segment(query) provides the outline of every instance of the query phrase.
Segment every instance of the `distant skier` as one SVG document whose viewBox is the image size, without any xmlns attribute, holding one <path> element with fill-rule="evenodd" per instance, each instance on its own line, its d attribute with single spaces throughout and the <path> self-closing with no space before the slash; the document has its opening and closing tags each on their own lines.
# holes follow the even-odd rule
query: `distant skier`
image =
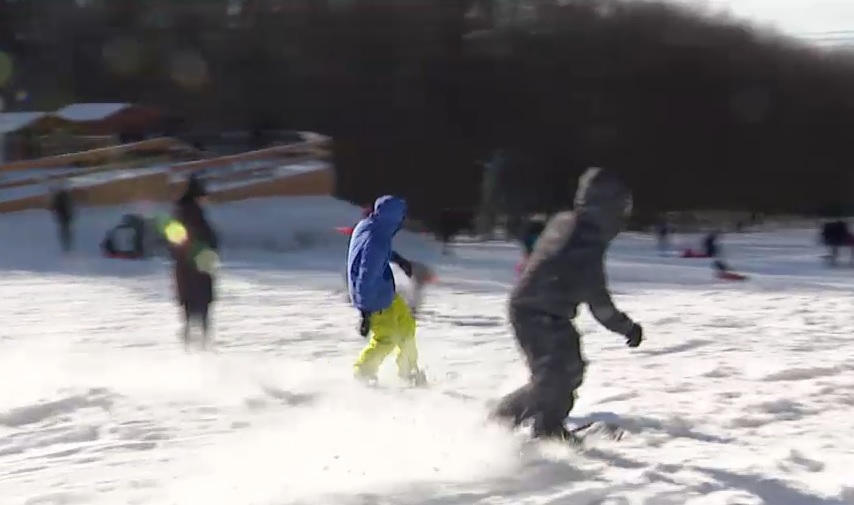
<svg viewBox="0 0 854 505">
<path fill-rule="evenodd" d="M 63 251 L 67 253 L 73 250 L 74 244 L 72 227 L 74 216 L 74 207 L 71 194 L 66 185 L 62 183 L 53 194 L 51 200 L 51 210 L 58 225 L 60 243 Z"/>
<path fill-rule="evenodd" d="M 189 346 L 190 335 L 193 321 L 198 319 L 203 333 L 203 348 L 209 345 L 210 307 L 214 300 L 214 275 L 211 260 L 215 260 L 218 249 L 218 236 L 207 220 L 201 205 L 206 199 L 207 193 L 203 182 L 193 174 L 189 180 L 185 191 L 175 205 L 174 220 L 183 232 L 182 240 L 177 241 L 170 239 L 172 254 L 175 261 L 174 270 L 178 303 L 183 309 L 184 327 L 182 337 L 185 348 Z"/>
<path fill-rule="evenodd" d="M 670 246 L 670 240 L 671 230 L 667 218 L 662 215 L 656 226 L 657 246 L 660 255 L 664 256 L 669 252 Z"/>
<path fill-rule="evenodd" d="M 725 261 L 722 249 L 718 243 L 719 232 L 715 231 L 711 231 L 704 237 L 703 244 L 704 254 L 713 260 L 711 265 L 715 276 L 721 280 L 732 281 L 744 281 L 749 279 L 745 274 L 740 274 L 733 271 L 728 263 Z"/>
<path fill-rule="evenodd" d="M 590 168 L 581 176 L 575 198 L 575 210 L 558 213 L 551 218 L 536 244 L 519 281 L 510 295 L 509 315 L 516 339 L 524 354 L 531 374 L 530 382 L 504 397 L 493 412 L 493 418 L 517 426 L 528 420 L 533 420 L 533 437 L 566 440 L 574 440 L 573 435 L 564 427 L 564 421 L 574 404 L 576 390 L 582 385 L 586 363 L 582 356 L 580 336 L 572 321 L 576 315 L 578 304 L 586 303 L 597 320 L 608 329 L 625 336 L 628 347 L 637 347 L 642 343 L 643 328 L 614 306 L 607 285 L 604 258 L 611 241 L 622 229 L 631 212 L 632 200 L 630 192 L 614 174 L 599 168 Z"/>
<path fill-rule="evenodd" d="M 716 231 L 711 231 L 704 237 L 703 244 L 704 252 L 707 257 L 713 259 L 712 266 L 713 269 L 718 276 L 726 275 L 730 270 L 730 269 L 723 259 L 721 249 L 718 243 L 719 233 Z"/>
<path fill-rule="evenodd" d="M 840 249 L 846 246 L 852 246 L 852 261 L 854 261 L 854 243 L 846 221 L 839 219 L 824 223 L 821 232 L 821 242 L 827 249 L 827 253 L 825 259 L 828 265 L 833 266 L 837 264 Z"/>
<path fill-rule="evenodd" d="M 397 292 L 390 262 L 396 262 L 408 276 L 412 276 L 412 264 L 393 250 L 392 245 L 393 236 L 401 229 L 406 213 L 406 204 L 402 199 L 387 195 L 377 199 L 371 214 L 356 225 L 350 239 L 347 261 L 348 289 L 352 305 L 360 312 L 359 333 L 366 338 L 372 332 L 371 339 L 354 364 L 354 376 L 367 384 L 375 384 L 379 367 L 392 350 L 397 349 L 397 365 L 399 377 L 413 385 L 420 386 L 426 384 L 426 378 L 418 366 L 418 355 L 415 337 L 416 322 L 406 302 Z"/>
<path fill-rule="evenodd" d="M 436 236 L 442 245 L 442 255 L 447 256 L 452 255 L 452 245 L 455 238 L 466 229 L 473 230 L 475 217 L 472 211 L 462 209 L 444 208 L 439 213 L 436 222 Z"/>
<path fill-rule="evenodd" d="M 716 258 L 720 251 L 718 244 L 718 237 L 719 235 L 717 231 L 711 231 L 706 234 L 703 240 L 703 245 L 704 253 L 707 257 L 712 258 Z"/>
</svg>

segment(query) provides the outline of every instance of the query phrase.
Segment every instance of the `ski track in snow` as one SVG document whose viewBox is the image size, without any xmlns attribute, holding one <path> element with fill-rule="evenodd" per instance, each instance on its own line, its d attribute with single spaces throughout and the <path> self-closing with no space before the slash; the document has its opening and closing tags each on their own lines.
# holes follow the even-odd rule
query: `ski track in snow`
<svg viewBox="0 0 854 505">
<path fill-rule="evenodd" d="M 586 505 L 837 505 L 853 503 L 854 364 L 852 269 L 825 270 L 806 248 L 809 234 L 734 237 L 728 257 L 756 278 L 747 284 L 726 284 L 711 280 L 707 262 L 657 257 L 649 240 L 632 236 L 620 240 L 611 255 L 611 274 L 617 305 L 644 324 L 647 339 L 641 349 L 627 350 L 621 338 L 599 327 L 585 310 L 579 319 L 590 366 L 570 421 L 617 420 L 631 432 L 620 442 L 597 442 L 583 454 L 550 450 L 519 456 L 523 438 L 484 424 L 489 402 L 525 381 L 525 370 L 505 322 L 506 293 L 518 252 L 505 244 L 463 245 L 439 268 L 441 285 L 429 292 L 418 336 L 422 361 L 436 385 L 428 391 L 364 390 L 350 380 L 350 364 L 364 343 L 354 330 L 355 314 L 342 302 L 339 252 L 325 269 L 287 269 L 299 260 L 295 254 L 275 256 L 278 269 L 244 255 L 238 269 L 224 265 L 215 317 L 216 353 L 187 355 L 177 347 L 178 313 L 172 302 L 168 267 L 160 262 L 110 262 L 83 254 L 63 260 L 50 251 L 31 252 L 54 262 L 42 272 L 10 268 L 0 280 L 0 385 L 0 503 L 12 505 L 142 504 L 175 505 L 395 504 Z M 393 360 L 388 360 L 381 380 L 394 385 Z M 7 244 L 6 259 L 25 253 Z M 770 247 L 768 265 L 759 259 Z"/>
</svg>

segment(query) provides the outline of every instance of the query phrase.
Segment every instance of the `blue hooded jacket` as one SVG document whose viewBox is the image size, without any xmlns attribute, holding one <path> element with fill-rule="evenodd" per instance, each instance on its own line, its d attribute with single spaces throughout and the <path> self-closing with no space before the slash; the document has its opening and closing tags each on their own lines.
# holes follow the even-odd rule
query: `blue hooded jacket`
<svg viewBox="0 0 854 505">
<path fill-rule="evenodd" d="M 373 213 L 358 223 L 351 234 L 347 259 L 348 289 L 353 306 L 358 310 L 369 313 L 377 312 L 390 307 L 395 295 L 395 284 L 390 262 L 393 255 L 392 240 L 395 234 L 400 230 L 406 214 L 406 204 L 404 200 L 393 196 L 385 195 L 376 200 Z"/>
</svg>

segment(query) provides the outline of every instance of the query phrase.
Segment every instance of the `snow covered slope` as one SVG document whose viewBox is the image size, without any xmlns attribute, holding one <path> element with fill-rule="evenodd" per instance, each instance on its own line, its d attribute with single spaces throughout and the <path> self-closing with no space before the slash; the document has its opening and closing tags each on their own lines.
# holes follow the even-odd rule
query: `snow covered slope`
<svg viewBox="0 0 854 505">
<path fill-rule="evenodd" d="M 361 209 L 348 203 L 327 196 L 302 196 L 298 197 L 265 198 L 210 205 L 209 212 L 223 243 L 223 256 L 237 258 L 251 266 L 260 262 L 275 265 L 310 265 L 329 267 L 332 263 L 341 269 L 345 260 L 341 249 L 346 247 L 348 237 L 335 229 L 351 226 L 361 218 Z M 0 236 L 9 240 L 4 246 L 10 249 L 0 257 L 0 268 L 32 270 L 52 269 L 57 267 L 56 226 L 46 210 L 33 210 L 0 217 Z M 125 213 L 135 213 L 147 216 L 165 215 L 171 210 L 168 204 L 149 203 L 117 207 L 82 208 L 75 225 L 79 250 L 86 256 L 97 256 L 100 243 L 106 232 L 117 224 Z M 433 263 L 440 257 L 440 246 L 427 236 L 404 231 L 398 235 L 397 244 L 401 253 L 413 259 Z M 102 262 L 89 265 L 99 272 L 110 268 L 111 264 Z M 293 254 L 311 249 L 312 254 Z M 290 253 L 282 260 L 281 253 Z"/>
<path fill-rule="evenodd" d="M 185 355 L 177 344 L 177 311 L 172 301 L 167 263 L 110 261 L 94 257 L 92 243 L 74 258 L 59 258 L 47 215 L 0 216 L 0 311 L 3 317 L 0 350 L 0 501 L 3 505 L 120 504 L 192 505 L 457 504 L 841 505 L 854 503 L 854 415 L 853 269 L 823 270 L 809 232 L 727 237 L 723 244 L 732 263 L 755 277 L 747 284 L 713 282 L 707 261 L 657 257 L 652 240 L 638 236 L 622 237 L 612 251 L 610 270 L 617 303 L 644 324 L 649 338 L 639 350 L 625 349 L 622 339 L 599 328 L 585 311 L 580 317 L 590 368 L 571 421 L 616 418 L 632 432 L 620 443 L 600 441 L 584 454 L 553 452 L 519 454 L 520 439 L 483 424 L 488 402 L 522 382 L 526 374 L 505 322 L 506 295 L 519 251 L 510 244 L 463 245 L 439 268 L 441 283 L 429 294 L 419 332 L 421 357 L 436 385 L 428 391 L 363 390 L 350 379 L 350 364 L 364 342 L 355 332 L 356 316 L 334 291 L 340 288 L 342 252 L 333 246 L 286 254 L 239 248 L 225 254 L 215 321 L 218 353 Z M 246 208 L 247 228 L 276 217 Z M 97 225 L 113 219 L 101 214 L 88 217 L 85 233 L 95 236 Z M 221 211 L 215 218 L 225 223 L 245 211 Z M 382 381 L 395 384 L 392 362 L 383 369 Z"/>
</svg>

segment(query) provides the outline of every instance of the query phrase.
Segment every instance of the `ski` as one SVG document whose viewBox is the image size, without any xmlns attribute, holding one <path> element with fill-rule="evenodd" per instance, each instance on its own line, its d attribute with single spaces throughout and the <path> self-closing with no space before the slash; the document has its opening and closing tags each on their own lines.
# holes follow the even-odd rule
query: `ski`
<svg viewBox="0 0 854 505">
<path fill-rule="evenodd" d="M 613 423 L 609 423 L 601 421 L 591 421 L 570 429 L 569 432 L 573 435 L 578 437 L 582 440 L 592 435 L 598 435 L 613 441 L 621 441 L 626 433 L 625 428 Z"/>
</svg>

